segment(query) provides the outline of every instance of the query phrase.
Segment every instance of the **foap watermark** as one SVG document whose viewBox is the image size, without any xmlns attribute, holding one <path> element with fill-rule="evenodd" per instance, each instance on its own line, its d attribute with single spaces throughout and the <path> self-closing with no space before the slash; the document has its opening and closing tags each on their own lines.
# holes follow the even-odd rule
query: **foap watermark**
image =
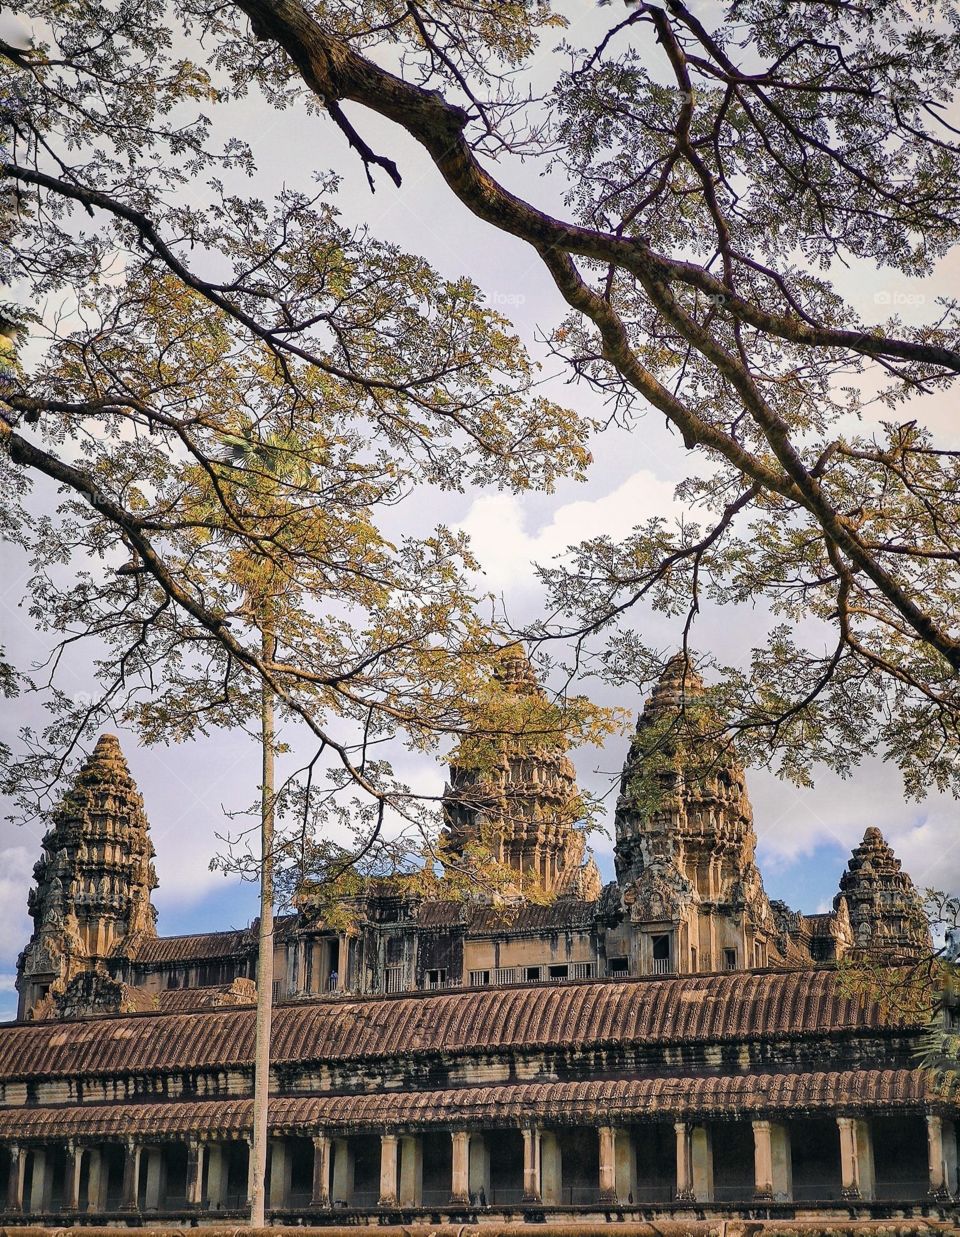
<svg viewBox="0 0 960 1237">
<path fill-rule="evenodd" d="M 507 307 L 518 307 L 525 304 L 526 298 L 524 294 L 513 292 L 508 292 L 494 291 L 489 296 L 489 301 L 491 305 Z"/>
<path fill-rule="evenodd" d="M 908 292 L 900 290 L 883 289 L 874 294 L 873 300 L 876 305 L 913 307 L 925 304 L 927 299 L 925 294 L 916 292 Z"/>
</svg>

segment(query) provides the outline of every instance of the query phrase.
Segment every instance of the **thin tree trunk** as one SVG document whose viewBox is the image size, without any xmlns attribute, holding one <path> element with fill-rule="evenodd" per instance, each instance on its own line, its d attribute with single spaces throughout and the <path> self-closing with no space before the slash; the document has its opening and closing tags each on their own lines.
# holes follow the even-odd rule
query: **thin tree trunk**
<svg viewBox="0 0 960 1237">
<path fill-rule="evenodd" d="M 252 1227 L 263 1227 L 265 1222 L 265 1180 L 267 1160 L 271 1025 L 272 1025 L 274 936 L 273 909 L 274 783 L 274 702 L 272 692 L 264 683 L 261 688 L 262 763 L 260 907 L 257 977 L 257 1002 L 254 1077 L 253 1131 L 249 1174 L 250 1222 Z M 273 628 L 271 622 L 265 620 L 261 633 L 262 655 L 265 662 L 273 656 Z"/>
</svg>

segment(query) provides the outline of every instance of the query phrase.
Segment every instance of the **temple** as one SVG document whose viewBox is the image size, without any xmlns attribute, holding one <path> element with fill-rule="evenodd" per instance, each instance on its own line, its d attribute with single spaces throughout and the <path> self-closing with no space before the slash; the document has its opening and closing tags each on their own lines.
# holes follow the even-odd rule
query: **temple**
<svg viewBox="0 0 960 1237">
<path fill-rule="evenodd" d="M 482 768 L 454 765 L 443 802 L 446 838 L 453 858 L 479 845 L 508 875 L 501 896 L 425 897 L 402 885 L 371 881 L 332 923 L 308 903 L 276 924 L 268 1202 L 275 1221 L 321 1223 L 588 1217 L 618 1221 L 659 1217 L 842 1217 L 854 1223 L 894 1215 L 949 1221 L 958 1190 L 956 1102 L 917 1061 L 929 1019 L 852 991 L 843 967 L 857 959 L 893 978 L 932 951 L 920 897 L 877 828 L 853 851 L 829 913 L 803 914 L 767 897 L 755 859 L 756 839 L 743 768 L 710 724 L 709 695 L 688 657 L 672 658 L 643 708 L 626 760 L 615 815 L 615 881 L 604 887 L 577 823 L 582 806 L 571 762 L 556 743 L 507 744 Z M 104 735 L 50 821 L 29 902 L 35 929 L 18 963 L 18 1021 L 0 1026 L 0 1184 L 6 1183 L 3 1223 L 195 1222 L 241 1216 L 246 1205 L 256 979 L 256 927 L 195 936 L 160 937 L 150 898 L 156 883 L 146 814 L 116 737 Z M 499 689 L 521 698 L 541 691 L 525 658 L 514 649 L 503 661 Z"/>
</svg>

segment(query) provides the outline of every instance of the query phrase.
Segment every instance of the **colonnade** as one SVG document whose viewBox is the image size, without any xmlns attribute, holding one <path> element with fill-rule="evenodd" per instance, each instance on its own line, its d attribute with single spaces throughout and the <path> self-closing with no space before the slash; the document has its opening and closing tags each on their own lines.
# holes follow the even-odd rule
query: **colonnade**
<svg viewBox="0 0 960 1237">
<path fill-rule="evenodd" d="M 878 1196 L 874 1121 L 864 1116 L 836 1116 L 834 1127 L 821 1120 L 820 1146 L 811 1150 L 792 1122 L 767 1119 L 712 1124 L 686 1120 L 668 1126 L 604 1124 L 597 1128 L 528 1125 L 519 1130 L 389 1130 L 367 1135 L 312 1132 L 271 1139 L 268 1208 L 274 1211 L 354 1207 L 408 1208 L 501 1205 L 641 1205 L 652 1202 L 785 1202 L 821 1198 L 870 1202 Z M 245 1206 L 247 1150 L 244 1140 L 191 1139 L 184 1142 L 147 1142 L 134 1137 L 96 1144 L 73 1141 L 56 1144 L 13 1143 L 0 1146 L 7 1162 L 6 1209 L 7 1213 L 90 1213 L 236 1209 Z M 938 1114 L 907 1118 L 909 1143 L 914 1150 L 925 1120 L 927 1162 L 903 1180 L 904 1197 L 954 1198 L 958 1193 L 957 1137 L 953 1121 Z M 897 1182 L 886 1182 L 884 1197 L 895 1197 Z M 887 1147 L 883 1152 L 887 1165 L 899 1157 Z M 810 1155 L 822 1157 L 812 1170 Z"/>
</svg>

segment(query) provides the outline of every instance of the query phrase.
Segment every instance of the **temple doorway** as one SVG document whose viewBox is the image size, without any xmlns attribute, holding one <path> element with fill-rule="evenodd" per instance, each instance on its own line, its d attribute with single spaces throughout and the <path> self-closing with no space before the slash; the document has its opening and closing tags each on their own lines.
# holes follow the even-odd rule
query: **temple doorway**
<svg viewBox="0 0 960 1237">
<path fill-rule="evenodd" d="M 755 1187 L 753 1124 L 748 1122 L 717 1123 L 711 1127 L 713 1160 L 713 1196 L 716 1201 L 731 1201 L 752 1200 Z"/>
<path fill-rule="evenodd" d="M 870 1120 L 873 1147 L 876 1199 L 923 1200 L 929 1187 L 929 1177 L 926 1122 L 922 1116 L 879 1116 Z"/>
<path fill-rule="evenodd" d="M 841 1175 L 839 1133 L 836 1121 L 833 1117 L 793 1121 L 789 1123 L 794 1201 L 836 1200 L 841 1197 Z"/>
</svg>

